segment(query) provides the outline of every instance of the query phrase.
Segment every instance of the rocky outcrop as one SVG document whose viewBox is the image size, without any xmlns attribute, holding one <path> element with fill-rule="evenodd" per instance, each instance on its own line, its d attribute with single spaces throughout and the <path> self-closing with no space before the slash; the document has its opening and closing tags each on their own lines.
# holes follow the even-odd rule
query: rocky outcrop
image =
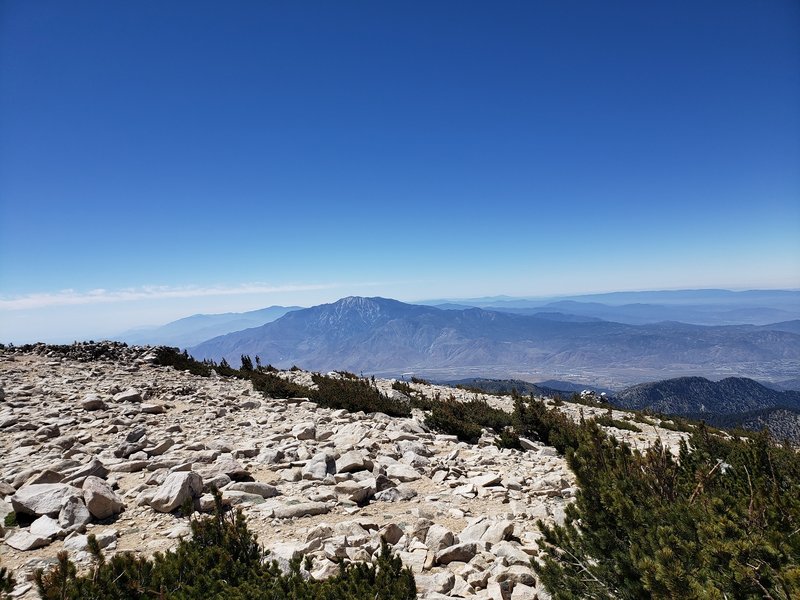
<svg viewBox="0 0 800 600">
<path fill-rule="evenodd" d="M 233 378 L 203 377 L 154 365 L 152 349 L 98 344 L 53 349 L 40 345 L 29 351 L 0 354 L 0 384 L 6 395 L 0 406 L 0 516 L 16 511 L 19 525 L 5 528 L 0 558 L 22 580 L 64 548 L 79 565 L 88 565 L 87 534 L 94 533 L 107 553 L 134 551 L 148 554 L 169 549 L 190 533 L 187 517 L 179 508 L 188 500 L 200 511 L 214 510 L 213 489 L 220 490 L 223 504 L 243 510 L 249 526 L 279 561 L 302 555 L 310 557 L 313 577 L 324 578 L 335 574 L 341 561 L 373 561 L 384 539 L 416 575 L 421 598 L 545 598 L 529 564 L 538 554 L 536 521 L 560 522 L 575 493 L 574 478 L 555 450 L 528 439 L 524 451 L 498 449 L 488 433 L 474 447 L 426 429 L 420 411 L 404 419 L 327 409 L 302 399 L 271 399 L 254 392 L 249 382 Z M 615 431 L 633 445 L 645 446 L 658 435 L 666 445 L 676 446 L 681 434 L 652 427 L 646 432 Z M 472 392 L 413 383 L 421 395 L 472 399 Z M 594 409 L 565 404 L 561 409 L 577 419 Z M 308 385 L 310 374 L 298 371 L 280 375 Z M 511 408 L 507 398 L 485 396 L 490 405 Z M 389 379 L 375 382 L 386 394 L 392 392 Z"/>
</svg>

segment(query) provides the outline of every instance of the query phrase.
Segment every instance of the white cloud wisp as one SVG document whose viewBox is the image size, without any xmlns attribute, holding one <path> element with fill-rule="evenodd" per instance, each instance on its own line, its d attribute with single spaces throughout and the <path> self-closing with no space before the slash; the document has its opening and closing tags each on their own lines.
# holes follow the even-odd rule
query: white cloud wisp
<svg viewBox="0 0 800 600">
<path fill-rule="evenodd" d="M 72 306 L 115 303 L 142 300 L 158 300 L 180 298 L 196 298 L 203 297 L 302 292 L 315 291 L 338 288 L 341 284 L 301 284 L 271 285 L 263 283 L 248 283 L 235 286 L 186 286 L 182 287 L 160 286 L 144 286 L 136 288 L 125 288 L 117 290 L 97 289 L 82 292 L 70 289 L 45 293 L 36 293 L 12 297 L 0 296 L 0 311 L 30 310 L 60 306 Z"/>
</svg>

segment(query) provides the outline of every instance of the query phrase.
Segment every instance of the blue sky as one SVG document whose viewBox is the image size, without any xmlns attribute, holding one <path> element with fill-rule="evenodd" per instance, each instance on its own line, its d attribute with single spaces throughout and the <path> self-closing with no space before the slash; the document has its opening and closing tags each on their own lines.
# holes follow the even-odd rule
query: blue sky
<svg viewBox="0 0 800 600">
<path fill-rule="evenodd" d="M 536 296 L 617 290 L 697 287 L 800 288 L 800 5 L 795 0 L 658 2 L 68 2 L 0 1 L 0 339 L 98 336 L 195 313 L 251 309 L 273 304 L 311 304 L 351 294 L 384 295 L 406 300 L 497 294 Z"/>
</svg>

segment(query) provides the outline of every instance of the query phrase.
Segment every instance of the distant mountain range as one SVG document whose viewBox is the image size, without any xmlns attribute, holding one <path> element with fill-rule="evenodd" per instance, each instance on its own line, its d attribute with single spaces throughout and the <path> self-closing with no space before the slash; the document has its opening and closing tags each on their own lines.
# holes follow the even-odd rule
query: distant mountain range
<svg viewBox="0 0 800 600">
<path fill-rule="evenodd" d="M 644 324 L 662 321 L 675 321 L 692 324 L 709 325 L 775 324 L 780 325 L 779 321 L 794 321 L 796 328 L 800 314 L 800 291 L 788 290 L 759 290 L 736 292 L 725 290 L 678 290 L 674 291 L 640 292 L 622 292 L 550 299 L 519 299 L 503 297 L 463 300 L 457 302 L 429 301 L 424 303 L 447 309 L 460 310 L 471 307 L 478 307 L 487 310 L 533 315 L 544 313 L 557 313 L 580 317 L 595 318 L 630 324 Z"/>
<path fill-rule="evenodd" d="M 229 333 L 263 325 L 301 307 L 270 306 L 259 310 L 237 313 L 207 314 L 199 314 L 176 320 L 159 327 L 143 328 L 128 331 L 116 336 L 116 339 L 132 344 L 144 345 L 149 344 L 186 348 L 200 343 L 211 338 Z"/>
<path fill-rule="evenodd" d="M 555 314 L 529 315 L 474 308 L 444 310 L 432 306 L 408 304 L 384 298 L 348 297 L 333 303 L 294 311 L 261 326 L 216 337 L 189 348 L 193 356 L 238 364 L 241 354 L 259 355 L 263 362 L 286 368 L 293 364 L 320 371 L 339 369 L 388 375 L 413 372 L 439 380 L 475 375 L 526 378 L 543 374 L 560 379 L 594 380 L 606 388 L 688 373 L 715 376 L 728 373 L 775 381 L 791 379 L 800 369 L 800 334 L 764 326 L 702 326 L 673 322 L 635 325 Z"/>
<path fill-rule="evenodd" d="M 524 396 L 532 394 L 536 396 L 565 396 L 570 397 L 574 393 L 589 389 L 597 393 L 612 394 L 611 390 L 589 385 L 582 385 L 564 381 L 550 380 L 544 382 L 534 383 L 521 380 L 509 379 L 467 378 L 463 379 L 439 382 L 445 385 L 479 389 L 487 393 L 500 394 L 508 394 L 514 391 Z"/>
<path fill-rule="evenodd" d="M 778 439 L 788 439 L 796 443 L 800 442 L 800 391 L 777 391 L 748 378 L 727 378 L 716 382 L 697 377 L 683 377 L 633 386 L 615 394 L 611 400 L 618 407 L 628 409 L 646 409 L 660 413 L 684 416 L 696 420 L 703 420 L 714 426 L 729 428 L 736 427 L 752 430 L 768 429 Z"/>
</svg>

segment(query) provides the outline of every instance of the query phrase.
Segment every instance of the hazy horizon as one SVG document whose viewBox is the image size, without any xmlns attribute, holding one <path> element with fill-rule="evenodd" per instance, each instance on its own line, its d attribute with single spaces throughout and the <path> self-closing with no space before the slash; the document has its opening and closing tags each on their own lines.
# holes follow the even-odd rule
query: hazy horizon
<svg viewBox="0 0 800 600">
<path fill-rule="evenodd" d="M 177 320 L 197 315 L 239 313 L 262 309 L 274 305 L 307 307 L 334 302 L 348 296 L 385 297 L 412 304 L 436 302 L 464 302 L 495 297 L 546 301 L 616 293 L 651 293 L 675 291 L 701 291 L 706 290 L 740 292 L 758 291 L 795 292 L 800 289 L 782 288 L 753 288 L 735 289 L 710 287 L 640 290 L 614 290 L 536 295 L 485 294 L 443 297 L 395 297 L 372 289 L 365 293 L 344 293 L 338 296 L 331 289 L 282 291 L 262 296 L 260 292 L 244 293 L 210 294 L 211 290 L 195 289 L 151 291 L 152 298 L 143 293 L 129 290 L 123 294 L 76 294 L 66 293 L 45 298 L 37 297 L 41 304 L 30 308 L 2 306 L 5 300 L 0 300 L 0 343 L 22 344 L 39 342 L 54 343 L 67 343 L 92 339 L 118 339 L 121 334 L 137 329 L 158 327 Z M 85 321 L 92 322 L 91 327 L 86 328 Z M 271 300 L 258 301 L 260 296 Z M 285 302 L 274 301 L 285 297 Z"/>
<path fill-rule="evenodd" d="M 271 305 L 313 305 L 350 295 L 383 296 L 407 301 L 499 295 L 544 297 L 625 290 L 688 289 L 800 289 L 800 28 L 800 4 L 793 1 L 558 3 L 509 2 L 491 6 L 458 2 L 417 3 L 186 3 L 27 2 L 11 0 L 0 7 L 0 341 L 103 338 L 136 326 L 160 324 L 195 313 L 239 312 Z"/>
</svg>

